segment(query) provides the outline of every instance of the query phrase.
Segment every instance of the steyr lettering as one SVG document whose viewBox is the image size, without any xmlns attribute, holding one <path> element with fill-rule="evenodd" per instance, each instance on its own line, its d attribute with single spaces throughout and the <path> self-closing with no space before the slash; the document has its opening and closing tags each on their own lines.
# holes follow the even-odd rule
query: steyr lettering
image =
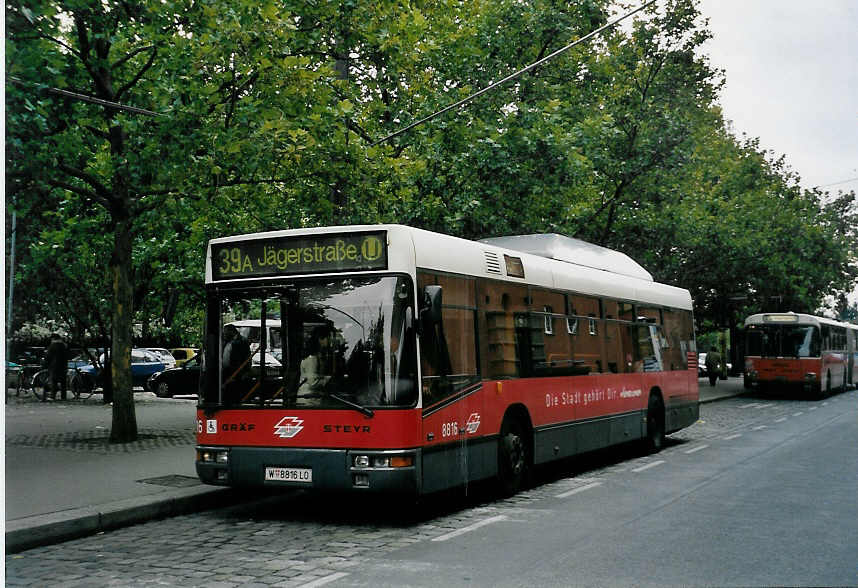
<svg viewBox="0 0 858 588">
<path fill-rule="evenodd" d="M 323 431 L 327 433 L 370 433 L 370 426 L 366 425 L 342 425 L 338 424 L 334 425 L 327 424 L 323 426 Z"/>
</svg>

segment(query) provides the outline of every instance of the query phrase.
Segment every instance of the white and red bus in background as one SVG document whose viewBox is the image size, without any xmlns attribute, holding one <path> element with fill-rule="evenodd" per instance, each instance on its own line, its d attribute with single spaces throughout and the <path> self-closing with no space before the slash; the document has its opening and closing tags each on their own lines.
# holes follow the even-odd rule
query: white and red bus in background
<svg viewBox="0 0 858 588">
<path fill-rule="evenodd" d="M 749 316 L 745 322 L 746 349 L 744 379 L 746 388 L 757 387 L 784 386 L 800 387 L 806 392 L 817 397 L 830 394 L 835 390 L 845 390 L 848 384 L 854 385 L 856 330 L 855 326 L 818 316 L 790 312 L 786 313 L 762 313 Z"/>
<path fill-rule="evenodd" d="M 399 225 L 372 225 L 277 231 L 216 239 L 209 243 L 206 268 L 207 310 L 204 361 L 197 418 L 197 473 L 208 484 L 427 493 L 495 477 L 507 494 L 517 491 L 534 465 L 637 439 L 657 451 L 668 434 L 695 423 L 699 414 L 696 355 L 691 298 L 686 290 L 654 282 L 650 274 L 624 254 L 556 235 L 532 235 L 474 242 Z M 254 365 L 237 376 L 225 369 L 224 325 L 252 321 L 264 333 L 276 320 L 281 350 L 258 349 L 259 357 L 279 356 L 278 366 Z M 271 337 L 258 337 L 258 346 L 271 345 Z"/>
</svg>

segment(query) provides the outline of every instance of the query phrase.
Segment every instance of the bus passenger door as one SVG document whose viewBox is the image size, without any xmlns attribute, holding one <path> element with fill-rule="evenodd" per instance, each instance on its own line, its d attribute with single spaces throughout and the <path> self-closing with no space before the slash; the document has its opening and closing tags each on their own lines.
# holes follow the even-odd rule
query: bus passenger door
<svg viewBox="0 0 858 588">
<path fill-rule="evenodd" d="M 466 278 L 420 273 L 418 277 L 418 286 L 424 294 L 424 307 L 421 311 L 421 328 L 420 345 L 424 424 L 424 437 L 428 443 L 424 453 L 424 492 L 463 485 L 473 478 L 469 439 L 479 434 L 481 421 L 480 392 L 482 387 L 477 367 L 474 294 L 474 281 Z M 441 312 L 429 310 L 427 305 L 438 305 Z"/>
</svg>

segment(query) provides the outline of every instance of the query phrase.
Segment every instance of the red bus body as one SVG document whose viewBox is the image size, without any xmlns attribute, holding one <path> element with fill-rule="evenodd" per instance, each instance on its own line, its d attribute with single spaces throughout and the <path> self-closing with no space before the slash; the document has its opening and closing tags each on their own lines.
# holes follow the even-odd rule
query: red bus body
<svg viewBox="0 0 858 588">
<path fill-rule="evenodd" d="M 271 486 L 422 494 L 500 476 L 510 420 L 518 424 L 527 467 L 621 443 L 646 439 L 657 425 L 666 434 L 694 423 L 698 417 L 697 362 L 688 292 L 625 275 L 611 277 L 624 285 L 612 296 L 592 292 L 595 287 L 572 290 L 541 278 L 550 270 L 581 274 L 570 283 L 585 284 L 587 279 L 604 279 L 605 272 L 482 243 L 476 243 L 388 224 L 382 227 L 343 227 L 319 230 L 333 234 L 385 231 L 388 263 L 378 276 L 394 272 L 411 275 L 417 301 L 430 281 L 442 284 L 448 360 L 446 370 L 452 380 L 471 370 L 475 373 L 440 392 L 432 387 L 448 376 L 433 374 L 427 326 L 417 335 L 421 386 L 411 405 L 387 408 L 384 404 L 312 407 L 286 403 L 282 386 L 239 407 L 223 402 L 223 385 L 205 384 L 197 414 L 197 472 L 205 483 L 240 486 Z M 515 314 L 517 324 L 492 335 L 488 322 L 496 317 L 488 308 L 507 283 L 530 294 L 521 304 L 532 310 Z M 485 251 L 517 260 L 481 284 L 479 273 L 463 259 L 471 248 L 481 259 Z M 563 301 L 582 291 L 599 299 L 600 314 L 550 308 L 539 299 Z M 220 280 L 212 309 L 225 307 L 219 297 L 230 288 L 242 289 L 256 277 Z M 283 239 L 317 234 L 306 230 L 278 232 Z M 628 308 L 625 323 L 604 310 Z M 579 336 L 591 347 L 575 346 L 579 328 L 586 331 L 588 320 L 592 331 Z M 233 316 L 209 321 L 208 331 L 215 331 Z M 467 296 L 457 300 L 455 281 L 463 282 Z M 581 375 L 561 373 L 560 365 L 574 366 Z M 271 294 L 278 286 L 274 283 L 262 298 L 286 300 Z M 341 328 L 348 328 L 345 311 L 337 313 Z M 207 279 L 212 284 L 212 253 L 210 248 Z M 210 365 L 219 362 L 220 351 L 207 356 Z M 611 329 L 614 338 L 598 338 L 602 329 Z M 648 352 L 651 356 L 633 366 L 633 359 Z M 288 353 L 283 351 L 281 370 L 285 375 Z M 319 306 L 331 317 L 329 304 Z M 683 334 L 672 332 L 682 324 Z M 518 374 L 498 378 L 501 372 Z M 624 286 L 636 283 L 637 291 Z M 521 273 L 529 278 L 513 280 Z"/>
</svg>

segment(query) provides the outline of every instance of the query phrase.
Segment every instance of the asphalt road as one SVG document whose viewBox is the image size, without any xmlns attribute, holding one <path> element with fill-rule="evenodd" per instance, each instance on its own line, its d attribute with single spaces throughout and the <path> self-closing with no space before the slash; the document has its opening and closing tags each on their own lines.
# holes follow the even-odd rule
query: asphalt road
<svg viewBox="0 0 858 588">
<path fill-rule="evenodd" d="M 689 586 L 858 585 L 858 392 L 853 391 L 821 401 L 745 396 L 702 405 L 700 422 L 672 437 L 662 453 L 643 457 L 630 447 L 581 458 L 539 472 L 536 486 L 505 500 L 483 487 L 469 487 L 468 495 L 438 495 L 415 510 L 409 503 L 288 493 L 249 505 L 157 521 L 6 557 L 6 585 L 62 585 L 303 586 Z"/>
</svg>

